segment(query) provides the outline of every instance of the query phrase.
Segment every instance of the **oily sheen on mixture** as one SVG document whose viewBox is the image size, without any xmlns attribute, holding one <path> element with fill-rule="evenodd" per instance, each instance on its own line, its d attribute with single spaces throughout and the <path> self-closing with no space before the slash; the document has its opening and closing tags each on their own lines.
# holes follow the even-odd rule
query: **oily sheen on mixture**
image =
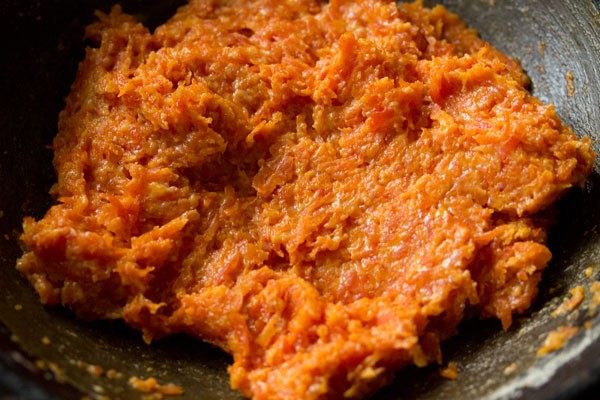
<svg viewBox="0 0 600 400">
<path fill-rule="evenodd" d="M 25 219 L 22 239 L 29 250 L 17 263 L 46 304 L 65 303 L 83 318 L 121 318 L 142 332 L 146 341 L 182 331 L 214 344 L 232 354 L 231 385 L 254 399 L 362 398 L 385 384 L 401 366 L 441 361 L 440 342 L 452 335 L 465 314 L 499 318 L 506 329 L 513 315 L 530 307 L 542 271 L 552 256 L 545 245 L 551 203 L 590 173 L 594 156 L 588 139 L 579 140 L 549 106 L 532 97 L 526 90 L 528 80 L 517 62 L 488 45 L 446 9 L 386 1 L 192 0 L 152 33 L 117 7 L 88 28 L 87 37 L 97 45 L 88 49 L 61 116 L 54 146 L 58 182 L 51 191 L 58 201 L 41 220 Z"/>
</svg>

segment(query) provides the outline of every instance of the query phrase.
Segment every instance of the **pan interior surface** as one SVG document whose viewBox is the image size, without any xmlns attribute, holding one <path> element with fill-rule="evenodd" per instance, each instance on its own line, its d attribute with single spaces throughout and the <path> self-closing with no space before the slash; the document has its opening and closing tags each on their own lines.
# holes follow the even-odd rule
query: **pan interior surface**
<svg viewBox="0 0 600 400">
<path fill-rule="evenodd" d="M 30 1 L 7 0 L 0 7 L 7 52 L 12 56 L 2 63 L 2 90 L 0 176 L 4 191 L 0 197 L 0 261 L 4 276 L 0 283 L 1 384 L 27 398 L 81 398 L 82 394 L 133 399 L 145 396 L 128 385 L 129 377 L 154 377 L 161 383 L 175 383 L 186 390 L 180 398 L 241 399 L 241 395 L 230 389 L 226 368 L 232 359 L 212 346 L 184 336 L 170 337 L 146 346 L 139 335 L 119 322 L 88 322 L 76 319 L 68 309 L 42 307 L 35 292 L 13 267 L 22 252 L 18 239 L 23 216 L 41 217 L 52 201 L 47 192 L 53 182 L 52 155 L 48 147 L 56 133 L 57 117 L 83 54 L 82 30 L 93 18 L 93 9 L 107 10 L 111 5 L 103 1 L 70 2 L 66 0 Z M 444 345 L 445 364 L 451 361 L 458 365 L 459 377 L 454 382 L 440 378 L 438 366 L 406 369 L 376 397 L 382 399 L 437 399 L 446 398 L 484 399 L 569 398 L 600 378 L 600 316 L 589 314 L 589 286 L 594 279 L 600 280 L 600 181 L 600 163 L 597 158 L 593 173 L 584 187 L 574 190 L 558 203 L 559 216 L 549 244 L 554 256 L 544 275 L 537 300 L 529 312 L 518 318 L 508 332 L 503 332 L 498 321 L 467 321 L 458 336 Z M 498 49 L 519 59 L 533 82 L 532 93 L 545 102 L 555 104 L 558 113 L 578 135 L 592 137 L 594 150 L 599 153 L 600 119 L 597 108 L 600 103 L 600 5 L 596 1 L 528 0 L 470 1 L 469 0 L 424 1 L 429 7 L 440 3 L 459 15 Z M 172 14 L 181 1 L 121 1 L 126 11 L 138 16 L 147 26 L 156 26 Z M 548 332 L 565 325 L 581 327 L 577 335 L 560 351 L 541 358 L 535 355 Z M 550 314 L 568 295 L 570 289 L 580 285 L 588 292 L 585 302 L 572 313 L 556 317 Z"/>
</svg>

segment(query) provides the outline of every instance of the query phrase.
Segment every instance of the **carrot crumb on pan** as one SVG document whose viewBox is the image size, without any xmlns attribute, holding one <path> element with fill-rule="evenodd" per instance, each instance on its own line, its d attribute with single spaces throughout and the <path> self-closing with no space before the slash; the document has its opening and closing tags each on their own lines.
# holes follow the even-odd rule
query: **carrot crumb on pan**
<svg viewBox="0 0 600 400">
<path fill-rule="evenodd" d="M 584 271 L 584 273 L 587 278 L 591 278 L 593 274 L 593 267 L 589 266 L 591 267 L 587 267 Z"/>
<path fill-rule="evenodd" d="M 574 97 L 575 95 L 575 80 L 574 76 L 571 71 L 567 71 L 565 74 L 567 96 L 570 97 Z"/>
<path fill-rule="evenodd" d="M 509 375 L 516 371 L 518 367 L 518 364 L 516 363 L 512 363 L 506 367 L 503 371 L 504 375 Z"/>
<path fill-rule="evenodd" d="M 544 40 L 540 40 L 538 43 L 538 49 L 541 55 L 544 56 L 545 54 L 546 48 L 546 44 Z"/>
<path fill-rule="evenodd" d="M 454 362 L 450 362 L 447 366 L 447 367 L 440 370 L 440 376 L 441 376 L 446 379 L 452 380 L 456 380 L 458 377 L 458 368 L 456 363 Z"/>
<path fill-rule="evenodd" d="M 114 369 L 110 369 L 106 371 L 106 377 L 110 379 L 119 379 L 123 377 L 123 375 L 122 373 L 117 371 Z"/>
<path fill-rule="evenodd" d="M 595 281 L 591 284 L 590 289 L 589 289 L 592 295 L 592 297 L 589 304 L 589 313 L 591 314 L 595 314 L 597 309 L 600 304 L 600 283 L 599 281 Z"/>
<path fill-rule="evenodd" d="M 570 326 L 561 326 L 555 330 L 550 332 L 547 336 L 542 345 L 538 350 L 537 353 L 538 356 L 543 356 L 551 352 L 561 349 L 567 340 L 578 332 L 579 328 Z"/>
<path fill-rule="evenodd" d="M 152 377 L 145 379 L 133 376 L 128 381 L 129 385 L 136 390 L 146 393 L 158 393 L 164 395 L 180 395 L 184 393 L 183 388 L 177 385 L 169 383 L 170 384 L 159 384 L 156 378 Z"/>
<path fill-rule="evenodd" d="M 558 316 L 569 312 L 573 310 L 580 305 L 584 298 L 585 289 L 581 286 L 577 286 L 569 291 L 570 297 L 564 300 L 551 314 L 553 316 Z"/>
</svg>

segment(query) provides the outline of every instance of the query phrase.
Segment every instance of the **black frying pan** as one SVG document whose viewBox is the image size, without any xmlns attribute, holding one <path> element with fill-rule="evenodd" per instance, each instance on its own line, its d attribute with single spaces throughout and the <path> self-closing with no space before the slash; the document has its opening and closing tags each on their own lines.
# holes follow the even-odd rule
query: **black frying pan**
<svg viewBox="0 0 600 400">
<path fill-rule="evenodd" d="M 217 349 L 185 336 L 170 337 L 146 347 L 139 335 L 117 322 L 87 322 L 76 319 L 67 309 L 41 307 L 36 294 L 13 267 L 21 251 L 17 240 L 23 215 L 41 217 L 52 201 L 47 192 L 54 179 L 49 146 L 56 131 L 57 117 L 83 54 L 82 32 L 96 7 L 107 10 L 114 1 L 90 0 L 3 0 L 0 4 L 1 69 L 0 106 L 0 289 L 0 399 L 79 399 L 83 395 L 106 395 L 113 399 L 134 399 L 142 396 L 127 385 L 129 376 L 150 377 L 184 386 L 186 399 L 241 399 L 240 395 L 230 389 L 226 369 L 231 358 Z M 551 234 L 550 246 L 555 257 L 546 271 L 536 303 L 526 315 L 519 317 L 508 332 L 503 332 L 498 321 L 473 321 L 463 324 L 460 335 L 445 345 L 445 361 L 456 361 L 461 372 L 457 381 L 442 380 L 436 366 L 421 369 L 409 368 L 399 374 L 395 382 L 379 394 L 379 399 L 569 399 L 600 390 L 600 315 L 588 316 L 586 303 L 568 316 L 552 317 L 550 313 L 576 284 L 588 287 L 591 280 L 583 271 L 592 266 L 593 278 L 600 280 L 600 164 L 597 160 L 594 171 L 585 187 L 571 192 L 559 203 L 560 217 Z M 600 126 L 600 0 L 446 0 L 427 4 L 441 3 L 460 15 L 486 39 L 505 52 L 520 59 L 533 81 L 533 93 L 544 101 L 554 103 L 560 115 L 578 134 L 593 137 L 595 152 L 599 152 Z M 155 26 L 169 17 L 179 1 L 155 0 L 123 0 L 125 10 L 138 16 L 149 26 Z M 581 331 L 560 351 L 541 359 L 534 355 L 548 331 L 567 324 L 581 326 Z M 123 377 L 93 376 L 81 361 L 121 372 Z M 566 72 L 573 74 L 574 96 L 567 88 Z M 592 324 L 588 330 L 583 327 L 587 320 Z"/>
</svg>

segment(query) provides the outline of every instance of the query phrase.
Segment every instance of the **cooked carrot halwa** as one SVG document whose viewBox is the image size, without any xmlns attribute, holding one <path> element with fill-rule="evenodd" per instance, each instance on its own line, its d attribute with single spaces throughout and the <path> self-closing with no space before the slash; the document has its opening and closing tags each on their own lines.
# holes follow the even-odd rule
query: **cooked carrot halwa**
<svg viewBox="0 0 600 400">
<path fill-rule="evenodd" d="M 541 274 L 551 255 L 545 244 L 550 204 L 590 173 L 594 156 L 588 139 L 579 140 L 549 107 L 526 92 L 528 80 L 517 62 L 488 45 L 445 8 L 378 0 L 192 0 L 153 33 L 117 7 L 87 29 L 87 38 L 97 45 L 88 49 L 62 113 L 54 146 L 58 182 L 51 190 L 58 201 L 41 220 L 25 219 L 22 239 L 29 250 L 17 263 L 46 304 L 64 303 L 84 318 L 120 318 L 142 331 L 146 341 L 182 331 L 214 344 L 232 354 L 231 385 L 253 399 L 363 398 L 385 384 L 401 366 L 441 361 L 440 343 L 453 334 L 466 313 L 499 318 L 506 329 L 513 315 L 529 308 Z"/>
</svg>

